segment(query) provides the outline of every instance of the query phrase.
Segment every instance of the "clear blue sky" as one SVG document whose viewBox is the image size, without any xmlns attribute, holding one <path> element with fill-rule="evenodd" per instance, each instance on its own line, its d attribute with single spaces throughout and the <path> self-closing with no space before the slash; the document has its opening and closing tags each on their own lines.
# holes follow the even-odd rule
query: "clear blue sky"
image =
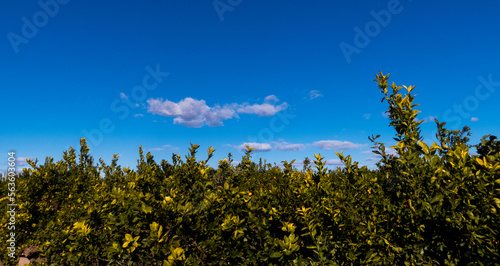
<svg viewBox="0 0 500 266">
<path fill-rule="evenodd" d="M 0 102 L 0 169 L 5 169 L 8 150 L 15 150 L 19 159 L 38 158 L 42 163 L 47 155 L 59 160 L 63 151 L 72 146 L 79 150 L 79 138 L 86 136 L 94 157 L 110 162 L 113 154 L 120 154 L 119 164 L 135 167 L 140 144 L 159 160 L 164 158 L 170 161 L 172 152 L 186 155 L 190 142 L 201 145 L 199 159 L 205 159 L 208 146 L 216 148 L 212 164 L 232 153 L 238 162 L 243 154 L 239 148 L 247 142 L 261 150 L 252 156 L 279 163 L 283 160 L 313 158 L 315 153 L 321 153 L 335 168 L 338 161 L 334 152 L 343 150 L 363 165 L 373 166 L 374 159 L 367 136 L 381 134 L 381 140 L 392 146 L 395 132 L 383 114 L 387 107 L 373 79 L 378 71 L 391 74 L 391 80 L 400 85 L 415 85 L 421 120 L 431 121 L 436 117 L 454 129 L 469 125 L 472 129 L 472 144 L 477 143 L 484 134 L 500 135 L 500 15 L 500 1 L 480 1 L 426 2 L 417 0 L 385 1 L 274 1 L 252 0 L 182 1 L 177 0 L 151 1 L 109 1 L 43 0 L 37 1 L 1 1 L 0 84 L 2 95 Z M 426 142 L 434 142 L 436 129 L 434 121 L 421 125 Z"/>
</svg>

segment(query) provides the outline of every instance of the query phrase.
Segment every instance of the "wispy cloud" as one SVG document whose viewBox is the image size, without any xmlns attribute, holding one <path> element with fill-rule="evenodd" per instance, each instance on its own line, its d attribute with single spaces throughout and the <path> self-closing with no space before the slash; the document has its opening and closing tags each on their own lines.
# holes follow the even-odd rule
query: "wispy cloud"
<svg viewBox="0 0 500 266">
<path fill-rule="evenodd" d="M 428 116 L 423 119 L 423 123 L 435 122 L 435 119 L 437 119 L 437 116 Z"/>
<path fill-rule="evenodd" d="M 479 118 L 477 117 L 471 117 L 471 121 L 470 119 L 471 122 L 475 122 L 479 120 Z"/>
<path fill-rule="evenodd" d="M 120 93 L 120 98 L 125 99 L 129 98 L 128 97 L 125 93 L 121 92 Z"/>
<path fill-rule="evenodd" d="M 303 160 L 296 160 L 292 165 L 296 166 L 300 165 L 304 165 L 304 164 Z"/>
<path fill-rule="evenodd" d="M 385 111 L 380 114 L 385 118 L 388 118 L 389 116 L 389 112 Z"/>
<path fill-rule="evenodd" d="M 284 151 L 298 151 L 304 149 L 306 145 L 302 144 L 296 144 L 284 142 L 274 142 L 274 149 Z"/>
<path fill-rule="evenodd" d="M 371 114 L 365 114 L 363 115 L 366 120 L 367 118 L 367 120 L 371 118 Z"/>
<path fill-rule="evenodd" d="M 134 114 L 135 119 L 136 118 L 145 116 L 142 114 Z"/>
<path fill-rule="evenodd" d="M 279 105 L 274 105 L 280 100 L 274 95 L 270 95 L 264 98 L 264 104 L 255 104 L 251 105 L 247 103 L 239 104 L 233 104 L 230 106 L 235 107 L 238 113 L 247 114 L 256 114 L 260 116 L 271 116 L 278 112 L 287 108 L 288 106 L 286 102 Z"/>
<path fill-rule="evenodd" d="M 255 149 L 253 150 L 255 151 L 270 151 L 272 148 L 270 144 L 268 143 L 260 143 L 250 142 L 246 142 L 236 147 L 239 149 L 244 151 L 246 150 L 246 146 L 248 146 Z"/>
<path fill-rule="evenodd" d="M 397 155 L 397 151 L 394 149 L 390 148 L 386 148 L 385 151 L 387 154 L 392 155 Z"/>
<path fill-rule="evenodd" d="M 274 95 L 270 95 L 266 97 L 265 97 L 264 101 L 268 103 L 275 103 L 279 101 L 279 99 Z"/>
<path fill-rule="evenodd" d="M 30 157 L 18 157 L 15 159 L 16 165 L 17 166 L 24 166 L 28 165 L 26 161 L 28 159 L 33 159 Z"/>
<path fill-rule="evenodd" d="M 355 149 L 363 147 L 365 145 L 353 143 L 348 141 L 330 140 L 322 140 L 320 141 L 314 142 L 312 145 L 316 146 L 322 149 L 336 150 L 349 149 Z"/>
<path fill-rule="evenodd" d="M 356 149 L 362 147 L 366 145 L 354 143 L 348 141 L 330 140 L 324 140 L 311 143 L 313 144 L 293 143 L 289 143 L 282 140 L 279 142 L 264 143 L 246 142 L 240 145 L 235 146 L 228 144 L 224 145 L 242 150 L 246 150 L 247 145 L 253 148 L 257 151 L 268 151 L 272 150 L 289 151 L 297 151 L 302 150 L 310 146 L 316 146 L 322 149 L 334 150 L 347 149 Z"/>
<path fill-rule="evenodd" d="M 279 100 L 275 95 L 270 95 L 265 98 L 264 103 L 251 105 L 247 103 L 237 104 L 238 103 L 227 104 L 223 106 L 217 105 L 209 107 L 204 100 L 198 100 L 188 97 L 177 103 L 161 99 L 150 99 L 146 101 L 149 105 L 148 112 L 169 117 L 174 117 L 174 124 L 178 124 L 189 127 L 201 127 L 205 125 L 212 127 L 223 126 L 223 121 L 236 117 L 237 119 L 239 114 L 255 114 L 261 116 L 271 116 L 282 110 L 286 109 L 288 106 L 286 102 L 276 105 Z"/>
<path fill-rule="evenodd" d="M 176 150 L 179 148 L 177 147 L 175 147 L 171 145 L 164 145 L 160 147 L 152 148 L 148 149 L 148 151 L 162 151 L 167 149 Z"/>
<path fill-rule="evenodd" d="M 312 100 L 316 98 L 324 96 L 319 92 L 321 91 L 315 90 L 311 90 L 308 95 L 310 100 Z"/>
<path fill-rule="evenodd" d="M 326 159 L 326 164 L 329 165 L 343 165 L 343 162 L 341 160 L 337 159 L 328 159 L 327 161 Z"/>
</svg>

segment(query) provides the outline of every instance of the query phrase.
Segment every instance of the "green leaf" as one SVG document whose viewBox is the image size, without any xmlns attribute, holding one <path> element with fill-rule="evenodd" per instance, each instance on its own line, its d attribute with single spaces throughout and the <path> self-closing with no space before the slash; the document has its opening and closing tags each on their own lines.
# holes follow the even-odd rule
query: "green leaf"
<svg viewBox="0 0 500 266">
<path fill-rule="evenodd" d="M 282 253 L 280 252 L 274 252 L 270 254 L 270 257 L 273 258 L 278 258 L 282 257 Z"/>
<path fill-rule="evenodd" d="M 427 154 L 429 153 L 429 148 L 427 144 L 421 141 L 418 141 L 418 143 L 426 155 Z"/>
<path fill-rule="evenodd" d="M 500 199 L 496 198 L 493 198 L 494 201 L 497 207 L 500 209 Z"/>
<path fill-rule="evenodd" d="M 433 144 L 431 146 L 431 150 L 437 150 L 435 149 L 443 150 L 440 146 L 435 143 L 437 142 L 433 142 Z"/>
<path fill-rule="evenodd" d="M 444 196 L 445 195 L 440 194 L 438 195 L 437 195 L 431 200 L 431 204 L 432 203 L 438 202 L 443 200 Z"/>
<path fill-rule="evenodd" d="M 143 203 L 142 202 L 141 210 L 146 213 L 150 213 L 152 212 L 152 208 L 151 206 L 147 206 Z"/>
</svg>

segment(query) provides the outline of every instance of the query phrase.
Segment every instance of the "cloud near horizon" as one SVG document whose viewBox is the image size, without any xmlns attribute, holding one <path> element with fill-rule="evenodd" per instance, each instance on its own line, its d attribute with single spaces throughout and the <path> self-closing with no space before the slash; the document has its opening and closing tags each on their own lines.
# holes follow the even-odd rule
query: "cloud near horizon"
<svg viewBox="0 0 500 266">
<path fill-rule="evenodd" d="M 151 148 L 147 150 L 150 151 L 162 151 L 166 149 L 168 149 L 177 150 L 178 148 L 179 147 L 175 147 L 171 145 L 166 144 L 168 145 L 164 145 L 161 147 Z"/>
<path fill-rule="evenodd" d="M 344 165 L 342 161 L 339 159 L 330 159 L 326 160 L 326 165 Z"/>
<path fill-rule="evenodd" d="M 255 152 L 262 151 L 270 151 L 272 148 L 270 144 L 269 143 L 265 143 L 247 142 L 236 147 L 239 149 L 243 151 L 246 151 L 246 146 L 248 146 L 255 149 L 252 151 L 257 151 Z"/>
<path fill-rule="evenodd" d="M 363 147 L 365 145 L 353 143 L 348 141 L 328 140 L 320 140 L 322 141 L 317 141 L 312 144 L 313 145 L 318 147 L 321 149 L 337 150 L 346 149 L 355 149 Z"/>
<path fill-rule="evenodd" d="M 437 119 L 437 116 L 428 116 L 423 119 L 423 123 L 435 122 L 435 119 Z"/>
<path fill-rule="evenodd" d="M 189 127 L 194 127 L 198 128 L 206 125 L 212 127 L 223 126 L 223 120 L 227 120 L 235 117 L 239 118 L 238 114 L 255 114 L 259 116 L 271 116 L 282 110 L 286 109 L 288 106 L 286 102 L 276 105 L 279 100 L 275 95 L 269 95 L 264 99 L 264 103 L 251 105 L 247 103 L 238 104 L 236 103 L 227 104 L 221 107 L 218 103 L 214 107 L 209 107 L 204 100 L 198 100 L 188 97 L 176 103 L 168 100 L 163 100 L 162 98 L 156 99 L 151 98 L 147 100 L 149 113 L 170 117 L 174 117 L 174 124 L 178 124 Z"/>
<path fill-rule="evenodd" d="M 274 141 L 269 143 L 246 142 L 240 145 L 234 146 L 228 144 L 227 146 L 229 146 L 245 151 L 247 145 L 255 149 L 255 151 L 269 151 L 273 150 L 286 151 L 297 151 L 302 150 L 306 148 L 311 145 L 316 146 L 322 149 L 331 149 L 335 150 L 346 149 L 355 149 L 360 148 L 366 146 L 366 145 L 354 143 L 348 141 L 328 140 L 321 140 L 323 141 L 318 141 L 311 144 L 290 143 L 283 141 L 278 142 Z"/>
<path fill-rule="evenodd" d="M 274 149 L 284 151 L 298 151 L 304 149 L 306 145 L 302 144 L 296 144 L 284 142 L 273 142 L 274 146 Z"/>
<path fill-rule="evenodd" d="M 28 165 L 27 160 L 28 159 L 33 160 L 33 158 L 29 157 L 18 157 L 15 159 L 16 165 L 17 166 L 24 166 Z"/>
</svg>

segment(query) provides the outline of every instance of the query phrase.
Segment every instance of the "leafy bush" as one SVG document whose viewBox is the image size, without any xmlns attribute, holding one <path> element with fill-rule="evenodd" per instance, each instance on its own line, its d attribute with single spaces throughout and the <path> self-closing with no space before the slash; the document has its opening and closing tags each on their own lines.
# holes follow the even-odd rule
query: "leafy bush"
<svg viewBox="0 0 500 266">
<path fill-rule="evenodd" d="M 83 138 L 79 154 L 72 148 L 65 152 L 60 162 L 48 157 L 43 164 L 28 160 L 32 168 L 19 174 L 17 178 L 17 204 L 16 237 L 18 255 L 27 247 L 35 244 L 48 265 L 339 265 L 367 264 L 374 265 L 493 265 L 499 261 L 500 161 L 500 142 L 493 136 L 485 136 L 479 145 L 468 146 L 469 128 L 451 131 L 437 120 L 437 142 L 426 144 L 420 134 L 420 124 L 414 102 L 413 87 L 388 85 L 388 76 L 379 73 L 376 80 L 388 106 L 390 124 L 396 131 L 395 156 L 385 153 L 385 144 L 377 141 L 379 136 L 368 137 L 373 143 L 373 152 L 381 157 L 376 170 L 361 167 L 349 157 L 337 152 L 345 167 L 327 170 L 322 155 L 315 154 L 313 163 L 308 158 L 301 172 L 293 167 L 293 162 L 283 161 L 283 167 L 251 162 L 251 147 L 238 165 L 233 165 L 231 153 L 214 168 L 207 165 L 215 150 L 210 146 L 205 160 L 197 159 L 198 145 L 192 144 L 184 161 L 175 153 L 170 162 L 163 160 L 158 164 L 149 152 L 145 157 L 140 147 L 137 171 L 119 167 L 117 154 L 108 166 L 102 159 L 95 163 Z M 1 217 L 2 235 L 7 235 L 8 216 Z M 2 251 L 1 258 L 4 263 L 16 264 Z M 469 150 L 475 146 L 478 155 L 472 155 Z M 7 197 L 1 199 L 6 213 Z M 2 181 L 1 186 L 6 192 L 8 183 Z M 6 251 L 7 243 L 2 240 L 1 248 Z"/>
</svg>

